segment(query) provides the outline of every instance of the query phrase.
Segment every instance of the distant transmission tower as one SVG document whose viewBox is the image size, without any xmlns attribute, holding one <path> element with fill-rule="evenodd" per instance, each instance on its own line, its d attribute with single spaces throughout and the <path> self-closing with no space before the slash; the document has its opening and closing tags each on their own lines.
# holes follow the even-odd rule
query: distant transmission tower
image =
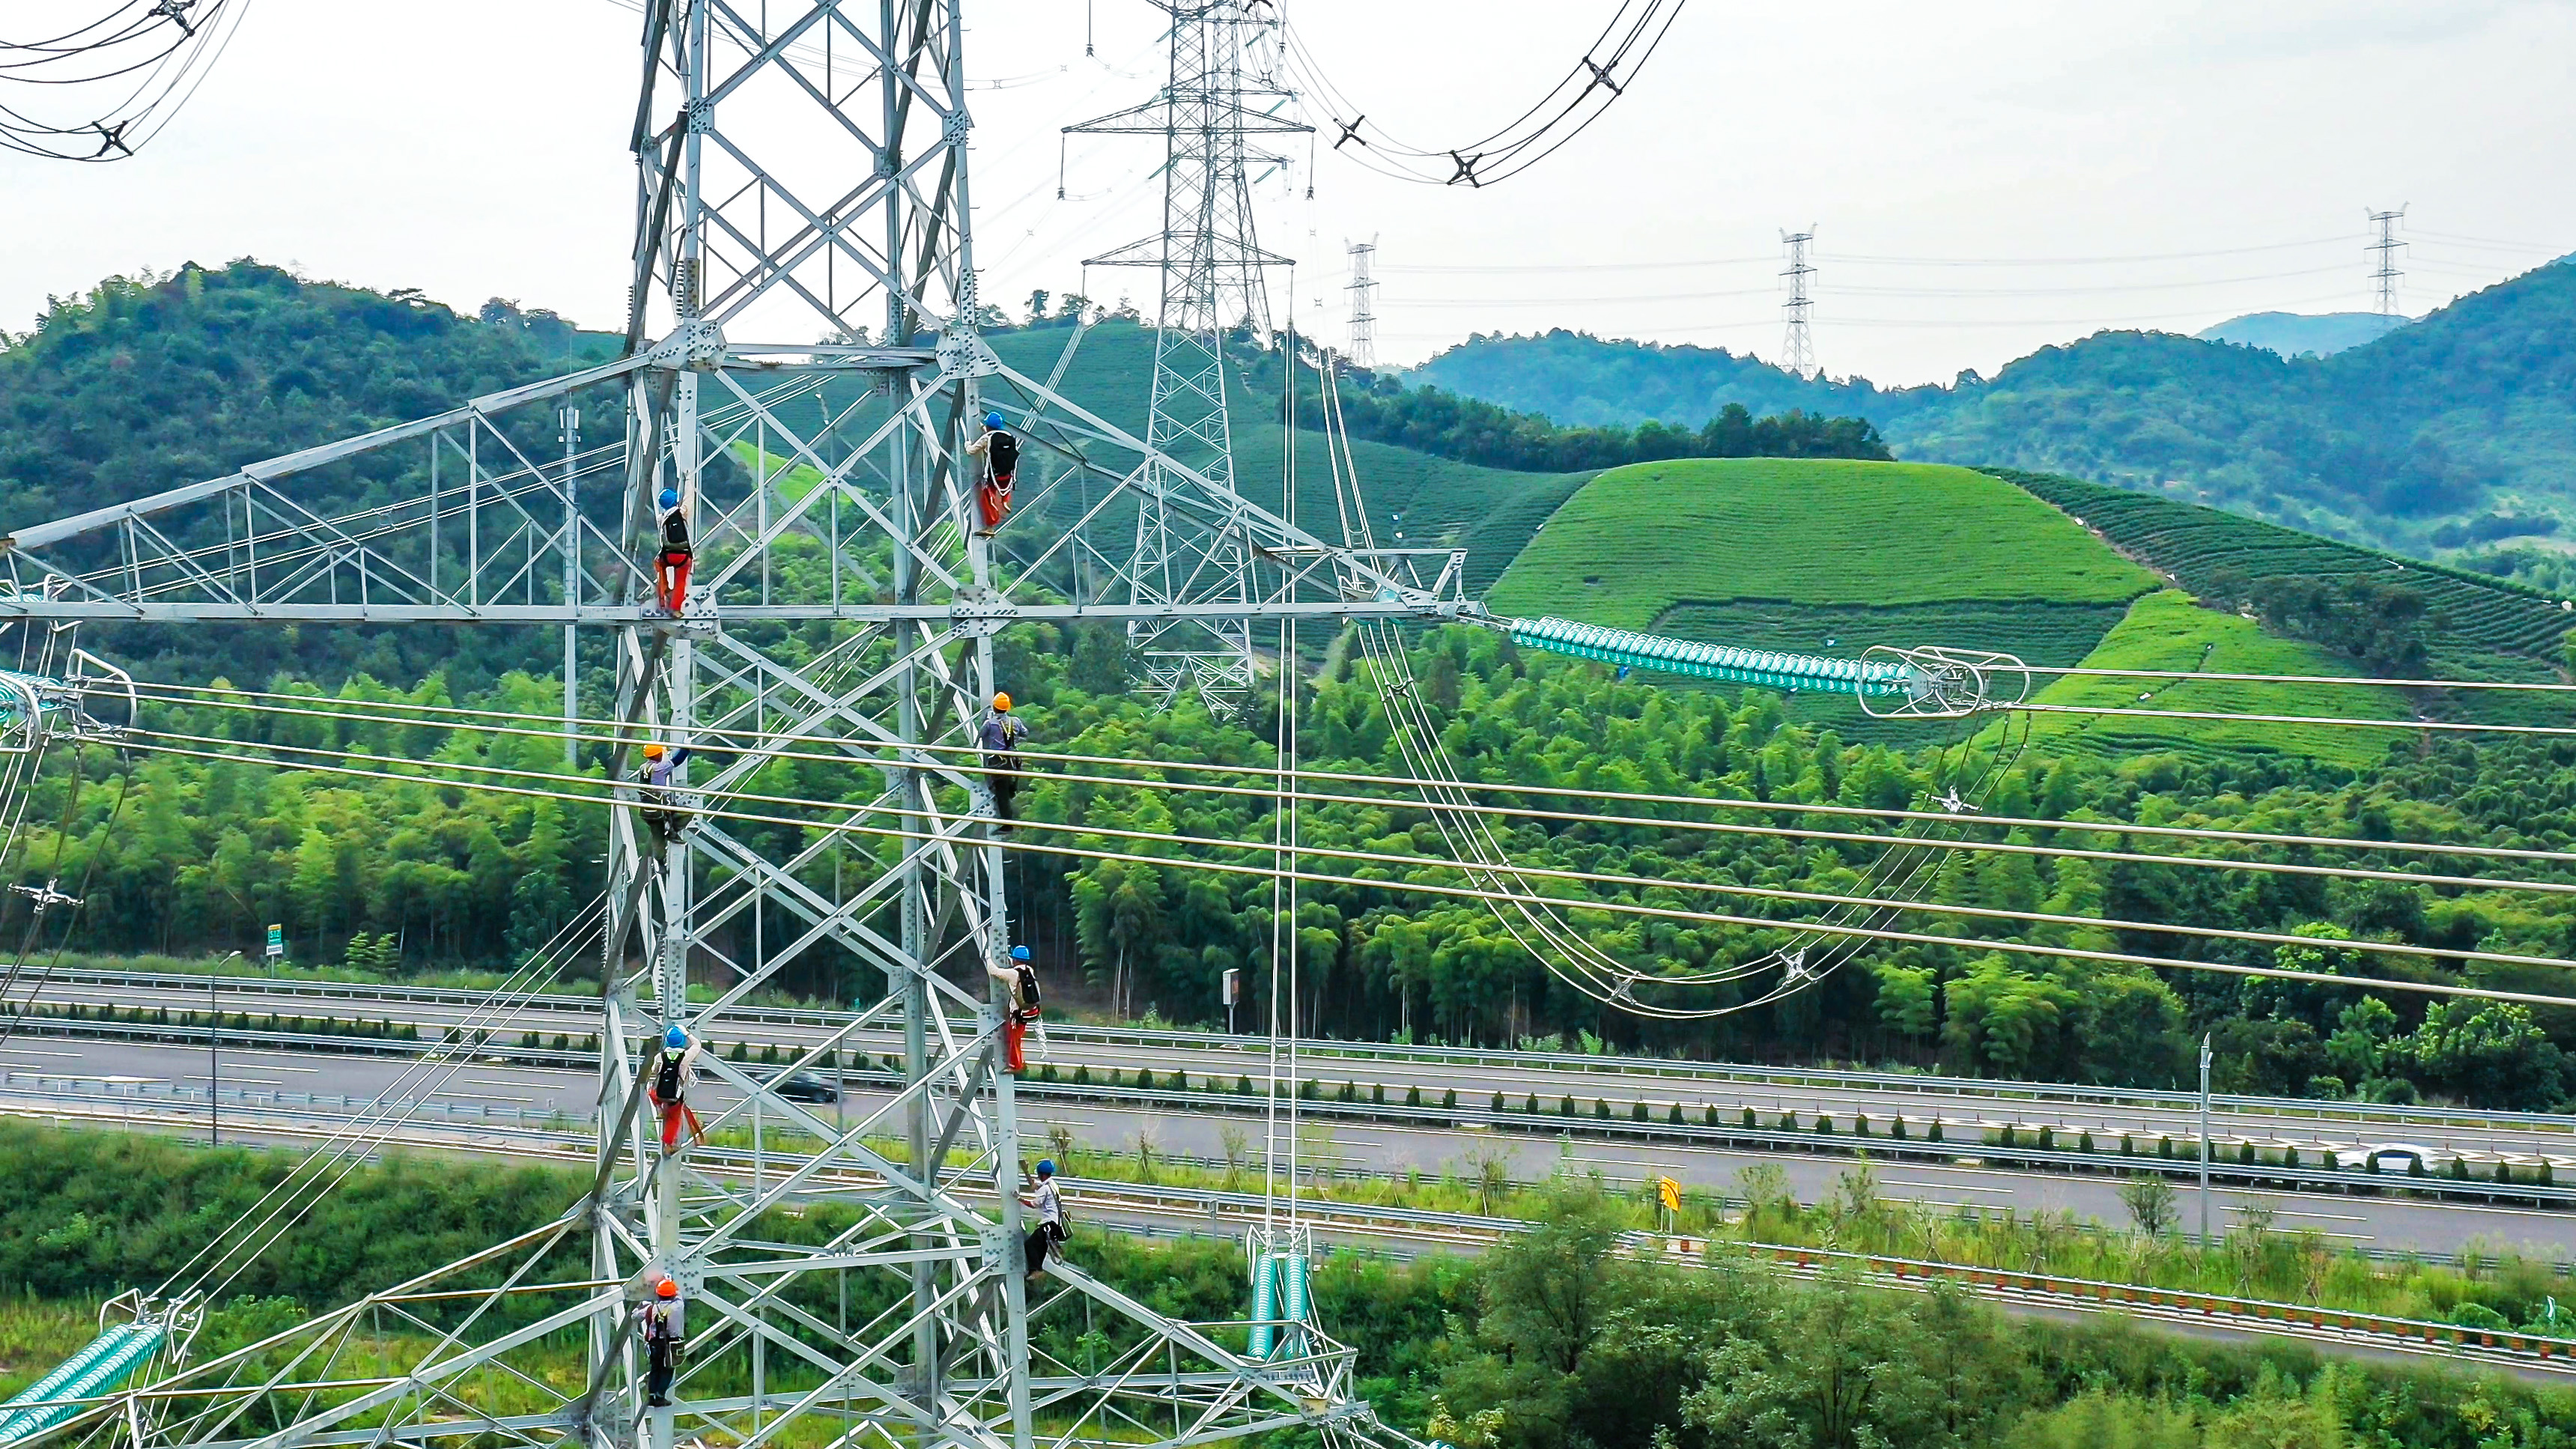
<svg viewBox="0 0 2576 1449">
<path fill-rule="evenodd" d="M 1373 236 L 1368 243 L 1351 243 L 1346 246 L 1351 259 L 1351 280 L 1345 289 L 1351 294 L 1347 356 L 1351 363 L 1360 368 L 1375 368 L 1375 301 L 1376 285 L 1372 271 L 1376 240 Z"/>
<path fill-rule="evenodd" d="M 1811 297 L 1809 283 L 1816 270 L 1808 261 L 1808 248 L 1815 235 L 1815 227 L 1812 223 L 1808 229 L 1797 233 L 1781 232 L 1782 241 L 1788 247 L 1789 265 L 1781 275 L 1789 280 L 1790 294 L 1784 305 L 1785 329 L 1783 366 L 1801 378 L 1814 377 L 1819 371 L 1814 359 L 1810 326 Z"/>
<path fill-rule="evenodd" d="M 2398 291 L 2403 272 L 2396 264 L 2397 252 L 2406 245 L 2395 236 L 2396 227 L 2406 214 L 2407 205 L 2392 211 L 2365 211 L 2369 220 L 2377 229 L 2377 240 L 2364 249 L 2375 256 L 2376 264 L 2372 277 L 2376 288 L 2378 313 L 2388 316 L 2400 315 Z"/>
<path fill-rule="evenodd" d="M 1271 341 L 1264 269 L 1290 261 L 1258 246 L 1251 202 L 1252 168 L 1286 167 L 1289 159 L 1253 149 L 1251 136 L 1310 133 L 1311 127 L 1279 117 L 1292 98 L 1277 77 L 1280 20 L 1270 0 L 1154 0 L 1170 18 L 1168 83 L 1154 98 L 1138 106 L 1065 128 L 1068 133 L 1161 136 L 1167 145 L 1161 231 L 1087 260 L 1086 265 L 1156 267 L 1161 280 L 1148 430 L 1152 475 L 1140 494 L 1135 547 L 1125 580 L 1131 605 L 1244 604 L 1253 599 L 1254 552 L 1241 529 L 1175 529 L 1162 499 L 1179 482 L 1170 465 L 1184 464 L 1225 490 L 1235 487 L 1223 356 L 1226 332 L 1240 327 L 1257 346 Z M 1250 622 L 1241 616 L 1184 619 L 1167 615 L 1133 617 L 1128 630 L 1150 688 L 1167 701 L 1193 686 L 1212 712 L 1227 713 L 1247 700 L 1255 677 Z"/>
</svg>

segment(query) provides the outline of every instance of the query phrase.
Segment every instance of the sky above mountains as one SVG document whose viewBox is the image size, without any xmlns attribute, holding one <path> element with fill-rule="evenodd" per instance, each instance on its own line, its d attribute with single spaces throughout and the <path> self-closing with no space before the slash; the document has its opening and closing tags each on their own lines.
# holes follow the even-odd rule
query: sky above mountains
<svg viewBox="0 0 2576 1449">
<path fill-rule="evenodd" d="M 2193 331 L 2244 312 L 2345 312 L 2370 307 L 2364 208 L 2410 203 L 2403 309 L 2416 315 L 2576 244 L 2576 194 L 2530 181 L 2553 172 L 2576 113 L 2557 60 L 2576 50 L 2576 2 L 2543 0 L 2093 6 L 2020 0 L 1960 9 L 1858 0 L 1763 8 L 1694 0 L 1632 92 L 1589 132 L 1527 175 L 1484 191 L 1397 183 L 1303 144 L 1259 188 L 1265 243 L 1301 260 L 1274 311 L 1330 338 L 1343 333 L 1346 238 L 1379 238 L 1381 355 L 1411 361 L 1471 333 L 1564 327 L 1778 356 L 1781 227 L 1818 226 L 1815 348 L 1828 371 L 1893 383 L 1948 379 L 2110 325 Z M 19 216 L 0 268 L 0 328 L 110 272 L 253 254 L 324 277 L 425 291 L 466 308 L 496 294 L 600 324 L 620 313 L 632 182 L 621 149 L 632 110 L 637 14 L 617 0 L 455 0 L 434 9 L 262 0 L 187 113 L 136 161 L 83 168 L 0 155 L 0 187 Z M 974 184 L 989 297 L 1081 286 L 1084 258 L 1157 227 L 1156 142 L 1059 136 L 1062 125 L 1148 97 L 1160 79 L 1158 12 L 1140 0 L 970 0 L 967 43 L 978 126 Z M 1615 0 L 1288 1 L 1289 21 L 1317 69 L 1389 131 L 1432 148 L 1484 135 L 1548 87 L 1610 18 Z M 1093 295 L 1151 300 L 1147 274 L 1093 275 Z"/>
</svg>

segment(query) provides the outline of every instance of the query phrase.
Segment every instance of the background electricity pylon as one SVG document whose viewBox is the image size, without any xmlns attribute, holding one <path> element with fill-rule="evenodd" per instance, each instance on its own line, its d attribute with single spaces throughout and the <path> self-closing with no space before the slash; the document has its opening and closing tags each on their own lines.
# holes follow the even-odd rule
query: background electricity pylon
<svg viewBox="0 0 2576 1449">
<path fill-rule="evenodd" d="M 1811 301 L 1810 280 L 1817 269 L 1808 261 L 1808 248 L 1814 239 L 1815 228 L 1812 224 L 1808 229 L 1794 233 L 1783 231 L 1780 238 L 1788 249 L 1788 265 L 1781 275 L 1789 281 L 1790 293 L 1784 304 L 1785 330 L 1782 367 L 1803 378 L 1815 377 L 1819 371 L 1814 358 L 1810 328 Z"/>
<path fill-rule="evenodd" d="M 2383 316 L 2400 316 L 2399 288 L 2403 273 L 2396 260 L 2399 253 L 2407 244 L 2396 237 L 2396 228 L 2406 214 L 2407 207 L 2403 206 L 2393 211 L 2366 211 L 2367 219 L 2376 227 L 2376 239 L 2364 249 L 2374 257 L 2374 269 L 2371 275 L 2375 290 L 2376 310 Z"/>
<path fill-rule="evenodd" d="M 1256 149 L 1251 137 L 1309 133 L 1312 127 L 1283 117 L 1292 97 L 1278 78 L 1279 16 L 1268 0 L 1158 0 L 1170 20 L 1168 81 L 1155 97 L 1139 105 L 1064 129 L 1071 134 L 1161 136 L 1166 148 L 1162 229 L 1087 260 L 1088 265 L 1154 267 L 1159 273 L 1156 350 L 1146 442 L 1152 449 L 1197 467 L 1229 490 L 1235 483 L 1224 346 L 1231 331 L 1267 346 L 1272 334 L 1263 269 L 1290 261 L 1259 246 L 1250 193 L 1257 173 L 1288 165 L 1287 158 Z M 1172 528 L 1159 474 L 1139 498 L 1133 554 L 1125 579 L 1131 604 L 1245 603 L 1258 598 L 1249 539 L 1230 529 L 1208 534 Z M 1255 682 L 1251 627 L 1237 618 L 1200 622 L 1146 618 L 1129 627 L 1149 687 L 1167 700 L 1192 687 L 1215 713 L 1240 709 Z"/>
<path fill-rule="evenodd" d="M 1256 1357 L 1247 1325 L 1178 1323 L 1061 1264 L 1033 1289 L 1022 1275 L 1019 1118 L 999 1047 L 1011 918 L 974 734 L 996 685 L 993 636 L 1018 621 L 1100 618 L 1248 633 L 1253 618 L 1441 619 L 1466 614 L 1452 571 L 1426 589 L 1396 556 L 1329 546 L 1235 494 L 1223 449 L 1175 458 L 1005 366 L 978 336 L 960 0 L 864 8 L 820 0 L 747 12 L 716 0 L 649 0 L 633 138 L 638 180 L 625 355 L 581 371 L 0 540 L 0 618 L 51 624 L 570 627 L 607 633 L 617 664 L 609 780 L 632 781 L 640 744 L 688 745 L 694 756 L 667 791 L 613 782 L 606 902 L 596 943 L 603 989 L 595 1178 L 557 1222 L 237 1352 L 184 1365 L 52 1432 L 160 1444 L 486 1443 L 667 1449 L 681 1441 L 871 1445 L 1200 1444 L 1302 1424 L 1333 1440 L 1387 1434 L 1347 1391 L 1351 1353 L 1309 1329 Z M 753 1071 L 710 1055 L 706 1131 L 751 1142 L 665 1154 L 644 1102 L 665 1028 L 705 1040 L 786 968 L 885 983 L 846 1029 L 781 1068 Z M 1113 499 L 1150 505 L 1172 558 L 1239 559 L 1239 585 L 1102 604 L 1060 588 Z M 964 436 L 985 407 L 1010 413 L 1033 451 L 1063 465 L 1020 503 L 1040 515 L 1077 474 L 1097 490 L 1076 526 L 977 537 Z M 823 1055 L 889 1036 L 901 1045 L 901 1073 L 839 1121 L 778 1090 Z M 692 1351 L 668 1407 L 648 1407 L 632 1312 L 642 1285 L 668 1274 L 682 1286 Z M 875 793 L 834 808 L 742 793 L 783 753 L 841 755 Z M 671 488 L 690 524 L 697 573 L 677 614 L 659 608 L 653 576 L 657 497 Z M 386 1327 L 403 1362 L 381 1380 L 334 1378 L 349 1343 Z M 356 478 L 383 484 L 363 511 L 325 518 L 308 501 Z M 623 410 L 623 437 L 584 451 L 561 412 L 580 400 L 601 436 Z M 556 1377 L 562 1335 L 588 1330 L 581 1382 Z M 1239 279 L 1268 259 L 1232 253 L 1193 274 Z"/>
<path fill-rule="evenodd" d="M 1369 370 L 1375 368 L 1376 282 L 1373 275 L 1374 254 L 1377 248 L 1376 238 L 1367 242 L 1346 244 L 1351 264 L 1351 279 L 1345 289 L 1350 295 L 1346 360 L 1355 367 Z"/>
</svg>

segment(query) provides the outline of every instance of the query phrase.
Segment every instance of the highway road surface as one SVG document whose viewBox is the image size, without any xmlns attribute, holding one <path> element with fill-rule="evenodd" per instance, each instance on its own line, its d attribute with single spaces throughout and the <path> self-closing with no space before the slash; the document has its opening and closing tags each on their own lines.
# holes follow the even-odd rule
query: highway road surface
<svg viewBox="0 0 2576 1449">
<path fill-rule="evenodd" d="M 1752 1163 L 1774 1162 L 1803 1201 L 1823 1198 L 1853 1165 L 1849 1158 L 1475 1129 L 1308 1119 L 1298 1137 L 1309 1160 L 1370 1174 L 1474 1174 L 1481 1158 L 1500 1158 L 1518 1182 L 1596 1168 L 1619 1182 L 1664 1172 L 1693 1187 L 1729 1192 Z M 2511 1248 L 2554 1260 L 2576 1259 L 2576 1213 L 2321 1192 L 2220 1189 L 2213 1193 L 2212 1227 L 2222 1230 L 2249 1209 L 2269 1209 L 2276 1230 L 2314 1229 L 2340 1245 L 2438 1254 Z M 484 1104 L 517 1110 L 515 1121 L 559 1114 L 567 1127 L 591 1116 L 598 1086 L 588 1071 L 471 1061 L 428 1068 L 401 1058 L 226 1049 L 220 1055 L 225 1089 L 369 1098 L 408 1078 L 400 1096 L 469 1109 Z M 1241 1162 L 1258 1178 L 1265 1125 L 1255 1101 L 1232 1113 L 1026 1098 L 1022 1133 L 1033 1158 L 1058 1127 L 1087 1149 Z M 1875 1165 L 1879 1192 L 1891 1200 L 2027 1212 L 2063 1210 L 2116 1225 L 2126 1221 L 2114 1178 L 1991 1167 L 1965 1154 L 1948 1162 L 1888 1162 Z M 6 1090 L 12 1103 L 41 1098 L 45 1091 L 164 1083 L 202 1092 L 209 1072 L 206 1048 L 21 1035 L 0 1046 L 0 1069 L 17 1075 Z M 702 1086 L 701 1112 L 711 1117 L 733 1098 L 720 1082 Z M 858 1088 L 845 1105 L 851 1121 L 862 1120 L 883 1095 Z M 2196 1222 L 2196 1193 L 2187 1187 L 2179 1194 L 2183 1224 Z M 434 1111 L 424 1117 L 426 1134 L 454 1121 Z M 834 1107 L 808 1108 L 829 1118 Z"/>
<path fill-rule="evenodd" d="M 1463 1064 L 1349 1043 L 1315 1043 L 1303 1058 L 1300 1075 L 1336 1088 L 1344 1081 L 1386 1085 L 1391 1101 L 1418 1086 L 1432 1102 L 1453 1088 L 1468 1105 L 1487 1105 L 1497 1091 L 1515 1108 L 1534 1095 L 1548 1108 L 1569 1094 L 1583 1107 L 1602 1099 L 1623 1117 L 1630 1102 L 1645 1100 L 1658 1119 L 1676 1102 L 1694 1122 L 1712 1105 L 1730 1122 L 1751 1107 L 1766 1125 L 1791 1111 L 1807 1121 L 1822 1111 L 1846 1126 L 1856 1114 L 1882 1125 L 1901 1116 L 1917 1137 L 1930 1122 L 2048 1127 L 2068 1141 L 2087 1131 L 2106 1144 L 2121 1136 L 2197 1138 L 2196 1106 L 2182 1094 L 2161 1094 L 2150 1100 L 2065 1100 L 2062 1088 L 2033 1099 L 2020 1085 L 1928 1077 L 1895 1085 L 1849 1083 L 1849 1075 L 1708 1066 L 1647 1063 L 1616 1057 Z M 2445 1114 L 2443 1120 L 2411 1120 L 2341 1103 L 2248 1103 L 2219 1098 L 2211 1115 L 2215 1139 L 2295 1146 L 2308 1160 L 2370 1144 L 2402 1143 L 2477 1158 L 2549 1159 L 2563 1180 L 2576 1183 L 2576 1118 L 2536 1114 Z M 467 992 L 445 1001 L 383 1001 L 275 994 L 256 988 L 220 992 L 223 1011 L 407 1023 L 438 1029 L 470 1018 L 505 1033 L 583 1036 L 597 1025 L 597 1010 L 574 997 L 551 996 L 496 1020 L 482 1016 L 483 1002 Z M 1042 1058 L 1062 1069 L 1183 1071 L 1195 1078 L 1267 1075 L 1266 1045 L 1257 1039 L 1199 1035 L 1182 1044 L 1096 1039 L 1060 1030 L 1046 1044 Z M 45 1001 L 202 1011 L 209 1000 L 202 986 L 99 984 L 57 979 L 44 990 Z M 730 1038 L 760 1044 L 811 1045 L 830 1034 L 823 1026 L 744 1020 Z M 876 1053 L 900 1048 L 890 1033 L 853 1037 L 850 1044 Z"/>
</svg>

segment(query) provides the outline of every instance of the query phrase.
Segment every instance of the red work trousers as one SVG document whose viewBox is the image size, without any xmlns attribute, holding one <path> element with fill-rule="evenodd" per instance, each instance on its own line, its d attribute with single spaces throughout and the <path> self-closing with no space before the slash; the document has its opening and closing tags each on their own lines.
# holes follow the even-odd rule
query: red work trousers
<svg viewBox="0 0 2576 1449">
<path fill-rule="evenodd" d="M 1005 1019 L 1005 1046 L 1007 1069 L 1015 1075 L 1025 1070 L 1024 1043 L 1027 1031 L 1041 1013 L 1035 1009 L 1011 1012 Z"/>
<path fill-rule="evenodd" d="M 1013 477 L 1002 476 L 988 481 L 979 487 L 978 500 L 984 529 L 989 532 L 997 527 L 1010 510 Z"/>
<path fill-rule="evenodd" d="M 661 605 L 668 613 L 677 614 L 682 610 L 693 560 L 693 552 L 681 550 L 664 550 L 656 558 L 656 587 Z"/>
<path fill-rule="evenodd" d="M 661 1140 L 665 1152 L 677 1151 L 680 1130 L 684 1119 L 693 1143 L 703 1136 L 703 1127 L 696 1113 L 682 1101 L 661 1102 L 655 1099 L 661 1115 Z"/>
</svg>

